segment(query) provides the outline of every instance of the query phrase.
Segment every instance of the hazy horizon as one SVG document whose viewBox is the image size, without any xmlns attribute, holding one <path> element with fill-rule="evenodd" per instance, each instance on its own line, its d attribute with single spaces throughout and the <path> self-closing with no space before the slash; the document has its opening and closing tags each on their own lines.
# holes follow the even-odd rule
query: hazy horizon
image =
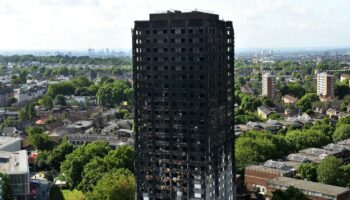
<svg viewBox="0 0 350 200">
<path fill-rule="evenodd" d="M 10 51 L 15 50 L 65 50 L 69 51 L 84 50 L 91 48 L 99 49 L 103 48 L 127 50 L 131 49 L 131 29 L 135 20 L 147 20 L 150 13 L 154 13 L 160 10 L 164 11 L 172 9 L 181 10 L 209 10 L 219 15 L 221 19 L 233 21 L 235 32 L 235 42 L 237 49 L 286 48 L 322 48 L 327 47 L 338 48 L 350 47 L 350 41 L 348 37 L 350 17 L 350 1 L 344 0 L 331 1 L 325 0 L 311 0 L 307 1 L 297 0 L 248 0 L 243 2 L 238 0 L 220 0 L 220 2 L 212 0 L 179 0 L 175 1 L 161 0 L 144 1 L 136 0 L 77 0 L 73 1 L 67 0 L 0 0 L 0 24 L 2 24 L 2 31 L 0 35 L 0 50 Z"/>
</svg>

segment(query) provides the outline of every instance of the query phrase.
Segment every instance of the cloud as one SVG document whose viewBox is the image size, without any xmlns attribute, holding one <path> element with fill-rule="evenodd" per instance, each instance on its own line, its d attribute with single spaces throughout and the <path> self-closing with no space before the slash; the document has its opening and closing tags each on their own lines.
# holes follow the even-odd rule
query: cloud
<svg viewBox="0 0 350 200">
<path fill-rule="evenodd" d="M 147 20 L 150 13 L 162 10 L 174 9 L 187 10 L 191 9 L 210 10 L 218 14 L 224 19 L 233 21 L 236 35 L 236 46 L 241 47 L 316 46 L 350 45 L 348 38 L 350 13 L 350 3 L 346 0 L 329 1 L 325 0 L 226 0 L 217 1 L 213 0 L 151 0 L 146 1 L 138 0 L 0 0 L 0 24 L 5 27 L 1 33 L 0 42 L 2 49 L 74 49 L 101 48 L 131 48 L 131 35 L 130 31 L 133 26 L 135 20 Z"/>
</svg>

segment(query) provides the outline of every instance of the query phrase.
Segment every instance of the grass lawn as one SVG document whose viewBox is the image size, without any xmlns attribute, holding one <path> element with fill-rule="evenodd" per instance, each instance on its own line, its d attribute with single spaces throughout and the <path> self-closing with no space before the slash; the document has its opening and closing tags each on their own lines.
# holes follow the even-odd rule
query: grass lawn
<svg viewBox="0 0 350 200">
<path fill-rule="evenodd" d="M 81 191 L 75 190 L 72 191 L 68 190 L 62 190 L 63 195 L 64 199 L 65 200 L 82 200 L 83 198 L 83 193 Z"/>
</svg>

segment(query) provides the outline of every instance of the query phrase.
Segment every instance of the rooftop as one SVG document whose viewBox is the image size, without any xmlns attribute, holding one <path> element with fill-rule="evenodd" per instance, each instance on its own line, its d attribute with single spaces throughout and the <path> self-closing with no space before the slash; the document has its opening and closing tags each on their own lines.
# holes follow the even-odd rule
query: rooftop
<svg viewBox="0 0 350 200">
<path fill-rule="evenodd" d="M 88 127 L 93 125 L 93 121 L 89 121 L 81 120 L 83 121 L 78 121 L 72 124 L 67 125 L 67 128 L 83 128 Z"/>
<path fill-rule="evenodd" d="M 258 106 L 258 110 L 259 110 L 264 113 L 266 114 L 270 114 L 270 113 L 274 112 L 274 110 L 270 108 L 264 106 L 260 106 L 259 108 Z"/>
<path fill-rule="evenodd" d="M 281 97 L 288 100 L 291 102 L 295 103 L 298 99 L 294 97 L 289 95 L 284 95 L 286 96 Z"/>
<path fill-rule="evenodd" d="M 0 151 L 0 172 L 3 173 L 12 174 L 16 174 L 29 173 L 28 159 L 27 152 L 26 150 L 20 150 L 22 151 L 12 152 L 8 152 Z"/>
<path fill-rule="evenodd" d="M 261 165 L 250 165 L 246 167 L 245 166 L 245 170 L 249 170 L 262 172 L 266 173 L 282 175 L 289 174 L 294 171 L 296 171 L 293 168 L 287 169 L 272 168 Z"/>
<path fill-rule="evenodd" d="M 178 10 L 169 10 L 167 11 L 161 11 L 157 13 L 154 13 L 150 14 L 150 20 L 168 20 L 166 19 L 178 20 L 192 18 L 192 19 L 205 18 L 209 18 L 218 20 L 219 18 L 219 16 L 215 14 L 210 13 L 207 11 L 204 12 L 196 10 L 191 11 L 187 11 L 183 12 Z"/>
<path fill-rule="evenodd" d="M 21 140 L 20 138 L 10 137 L 0 136 L 0 147 L 4 145 L 5 145 L 16 142 Z"/>
<path fill-rule="evenodd" d="M 299 154 L 290 154 L 289 156 L 288 154 L 287 160 L 289 161 L 293 161 L 301 163 L 309 162 L 308 161 L 307 157 Z"/>
<path fill-rule="evenodd" d="M 292 186 L 299 189 L 304 190 L 326 194 L 337 196 L 346 192 L 350 191 L 349 189 L 336 186 L 329 185 L 307 181 L 292 178 L 284 177 L 279 177 L 272 180 L 268 181 L 268 185 L 271 186 L 273 184 L 287 187 Z"/>
</svg>

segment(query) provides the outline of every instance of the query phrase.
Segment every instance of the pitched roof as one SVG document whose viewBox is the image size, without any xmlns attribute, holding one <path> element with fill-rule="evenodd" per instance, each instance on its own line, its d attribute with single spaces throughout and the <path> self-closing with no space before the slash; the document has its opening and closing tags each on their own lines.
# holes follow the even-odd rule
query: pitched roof
<svg viewBox="0 0 350 200">
<path fill-rule="evenodd" d="M 289 101 L 293 103 L 296 103 L 298 99 L 294 97 L 289 95 L 286 95 L 281 98 L 286 99 Z"/>
</svg>

